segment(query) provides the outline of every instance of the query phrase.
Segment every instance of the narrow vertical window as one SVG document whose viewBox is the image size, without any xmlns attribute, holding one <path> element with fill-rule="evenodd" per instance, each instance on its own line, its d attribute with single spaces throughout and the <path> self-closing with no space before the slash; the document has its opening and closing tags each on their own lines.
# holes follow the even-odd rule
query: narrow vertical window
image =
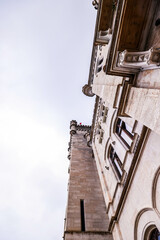
<svg viewBox="0 0 160 240">
<path fill-rule="evenodd" d="M 121 178 L 123 173 L 122 162 L 120 160 L 113 147 L 110 145 L 109 150 L 109 159 L 110 159 L 119 178 L 120 180 Z"/>
<path fill-rule="evenodd" d="M 119 118 L 118 119 L 116 125 L 116 131 L 117 135 L 118 135 L 127 147 L 128 148 L 130 148 L 133 140 L 134 134 L 132 132 L 132 128 L 129 126 L 123 121 Z"/>
<path fill-rule="evenodd" d="M 81 221 L 81 231 L 85 231 L 85 220 L 84 207 L 84 200 L 80 200 L 80 207 Z"/>
</svg>

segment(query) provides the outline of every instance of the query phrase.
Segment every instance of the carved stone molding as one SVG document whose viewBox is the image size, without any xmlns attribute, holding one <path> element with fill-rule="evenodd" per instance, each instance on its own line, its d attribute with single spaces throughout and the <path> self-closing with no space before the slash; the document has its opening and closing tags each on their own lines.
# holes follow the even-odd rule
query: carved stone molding
<svg viewBox="0 0 160 240">
<path fill-rule="evenodd" d="M 83 86 L 82 91 L 86 96 L 93 97 L 95 95 L 92 91 L 92 87 L 89 85 L 87 84 Z"/>
<path fill-rule="evenodd" d="M 117 64 L 119 67 L 130 68 L 135 68 L 141 70 L 145 69 L 149 69 L 156 68 L 160 66 L 160 48 L 152 48 L 147 51 L 137 52 L 130 52 L 126 50 L 123 50 L 125 51 L 119 53 L 118 57 L 118 61 Z"/>
<path fill-rule="evenodd" d="M 159 206 L 160 206 L 159 202 L 159 198 L 160 194 L 159 191 L 158 182 L 160 182 L 160 167 L 159 167 L 156 172 L 154 178 L 152 186 L 152 203 L 153 207 L 160 217 L 160 210 Z"/>
<path fill-rule="evenodd" d="M 92 4 L 97 11 L 99 4 L 99 0 L 93 0 L 92 3 Z"/>
<path fill-rule="evenodd" d="M 87 134 L 86 132 L 84 136 L 87 141 L 87 146 L 91 147 L 92 143 L 91 141 L 90 132 L 87 132 Z"/>
<path fill-rule="evenodd" d="M 146 219 L 145 222 L 142 220 L 142 218 L 145 214 L 146 215 L 147 212 L 147 219 L 148 217 L 151 213 L 152 218 L 151 217 L 150 222 L 152 219 L 152 224 L 153 224 L 154 214 L 154 212 L 152 208 L 148 207 L 147 207 L 145 208 L 144 208 L 140 211 L 138 213 L 135 220 L 134 227 L 134 240 L 139 240 L 139 236 L 138 235 L 140 235 L 141 237 L 144 227 L 145 229 L 145 227 L 147 223 Z M 140 225 L 140 220 L 143 223 L 141 224 Z M 139 234 L 138 233 L 139 231 Z"/>
<path fill-rule="evenodd" d="M 70 133 L 71 135 L 76 134 L 76 131 L 77 121 L 73 120 L 70 122 Z"/>
<path fill-rule="evenodd" d="M 99 31 L 97 35 L 96 42 L 96 43 L 100 44 L 98 43 L 104 44 L 108 44 L 112 36 L 112 29 L 109 28 L 108 30 L 104 31 Z"/>
</svg>

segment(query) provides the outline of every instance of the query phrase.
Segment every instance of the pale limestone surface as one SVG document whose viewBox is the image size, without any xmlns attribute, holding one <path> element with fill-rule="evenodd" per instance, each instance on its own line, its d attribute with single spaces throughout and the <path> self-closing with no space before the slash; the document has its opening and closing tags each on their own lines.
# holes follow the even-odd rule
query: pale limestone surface
<svg viewBox="0 0 160 240">
<path fill-rule="evenodd" d="M 160 120 L 159 122 L 160 116 L 160 90 L 158 89 L 151 89 L 141 88 L 131 87 L 130 92 L 126 106 L 125 113 L 144 124 L 144 125 L 148 127 L 157 133 L 160 134 Z"/>
<path fill-rule="evenodd" d="M 108 213 L 109 219 L 113 216 L 117 207 L 123 188 L 123 182 L 120 184 L 116 174 L 113 167 L 108 158 L 108 151 L 110 143 L 114 143 L 114 148 L 120 159 L 123 164 L 124 174 L 128 172 L 130 168 L 134 154 L 130 153 L 120 138 L 116 135 L 115 130 L 115 124 L 117 117 L 117 112 L 118 111 L 106 104 L 107 107 L 109 108 L 106 123 L 101 122 L 101 128 L 104 130 L 104 134 L 102 143 L 99 143 L 99 135 L 96 135 L 95 139 L 92 146 L 94 153 L 97 166 L 98 172 L 100 179 Z M 136 123 L 134 119 L 123 117 L 122 116 L 122 120 L 127 122 L 130 127 L 132 128 L 134 133 L 140 135 L 142 130 L 143 125 Z M 110 168 L 106 170 L 106 166 Z"/>
<path fill-rule="evenodd" d="M 96 68 L 95 71 L 93 83 L 92 88 L 92 92 L 103 99 L 104 101 L 109 103 L 112 107 L 115 101 L 115 98 L 117 90 L 117 87 L 122 84 L 122 77 L 108 75 L 107 76 L 103 68 L 99 73 L 96 72 Z M 98 50 L 97 55 L 97 59 L 99 59 L 103 57 L 103 61 L 102 65 L 105 66 L 107 56 L 109 47 L 109 45 L 104 45 L 106 46 L 102 46 L 101 49 Z"/>
<path fill-rule="evenodd" d="M 94 93 L 99 96 L 106 102 L 107 102 L 112 106 L 114 105 L 116 93 L 117 91 L 117 85 L 113 86 L 109 85 L 103 85 L 95 84 L 97 85 L 93 85 L 92 89 L 93 93 Z"/>
<path fill-rule="evenodd" d="M 145 145 L 142 157 L 139 161 L 140 162 L 137 169 L 126 200 L 118 221 L 114 226 L 112 233 L 115 240 L 128 240 L 132 239 L 137 240 L 143 239 L 142 235 L 143 235 L 148 225 L 152 220 L 154 225 L 160 228 L 160 176 L 159 178 L 160 170 L 160 163 L 159 159 L 160 153 L 159 146 L 160 140 L 160 136 L 151 131 L 148 141 Z M 114 127 L 117 115 L 117 110 L 111 106 L 111 100 L 109 104 L 101 93 L 105 90 L 103 85 L 99 90 L 98 96 L 103 96 L 102 101 L 109 108 L 106 123 L 100 122 L 101 127 L 104 131 L 102 143 L 99 142 L 99 135 L 96 136 L 92 146 L 94 152 L 95 158 L 104 196 L 108 214 L 110 220 L 114 215 L 120 199 L 123 188 L 123 182 L 119 183 L 112 166 L 108 159 L 108 148 L 109 144 L 114 143 L 115 150 L 123 164 L 124 171 L 127 174 L 131 166 L 132 160 L 134 156 L 134 152 L 129 152 L 120 138 L 116 135 Z M 126 113 L 132 117 L 121 117 L 132 129 L 133 133 L 137 134 L 139 140 L 143 128 L 143 124 L 154 129 L 157 133 L 159 130 L 159 107 L 160 93 L 159 89 L 151 89 L 131 87 L 126 109 Z M 142 210 L 142 216 L 138 219 L 138 215 Z M 154 180 L 159 167 L 158 177 Z M 155 187 L 153 187 L 153 182 L 156 182 Z M 130 190 L 133 194 L 130 197 Z M 108 170 L 104 167 L 109 167 Z M 126 227 L 128 223 L 128 229 Z"/>
<path fill-rule="evenodd" d="M 136 79 L 135 85 L 136 87 L 145 88 L 160 89 L 160 69 L 156 69 L 152 70 L 149 70 L 143 71 L 139 73 Z"/>
<path fill-rule="evenodd" d="M 160 197 L 159 191 L 160 187 L 160 182 L 158 180 L 156 185 L 156 189 L 153 188 L 153 184 L 157 171 L 160 166 L 160 159 L 159 161 L 160 151 L 159 144 L 160 140 L 160 136 L 152 132 L 151 132 L 146 143 L 146 145 L 142 155 L 136 172 L 131 186 L 123 209 L 119 221 L 119 225 L 121 230 L 122 238 L 126 240 L 135 239 L 134 232 L 137 233 L 137 239 L 141 239 L 142 229 L 141 225 L 141 230 L 135 226 L 135 224 L 138 214 L 145 208 L 147 213 L 143 219 L 143 229 L 147 223 L 153 221 L 155 225 L 160 228 L 160 216 L 156 211 L 160 211 L 159 207 Z M 157 210 L 153 208 L 154 199 L 156 199 L 157 205 Z M 129 228 L 127 228 L 125 223 L 129 223 Z M 158 174 L 158 179 L 159 179 L 159 172 Z M 142 214 L 141 218 L 144 215 Z"/>
</svg>

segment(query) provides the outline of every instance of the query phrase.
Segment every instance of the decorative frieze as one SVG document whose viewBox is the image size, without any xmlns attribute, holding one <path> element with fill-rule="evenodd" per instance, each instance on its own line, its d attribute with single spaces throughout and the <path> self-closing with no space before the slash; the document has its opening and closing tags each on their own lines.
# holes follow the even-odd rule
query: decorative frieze
<svg viewBox="0 0 160 240">
<path fill-rule="evenodd" d="M 155 68 L 160 66 L 160 48 L 152 48 L 147 51 L 137 52 L 130 52 L 126 50 L 122 51 L 124 52 L 119 53 L 118 58 L 118 66 L 120 67 L 131 68 L 135 68 L 141 70 L 146 69 L 150 69 Z"/>
</svg>

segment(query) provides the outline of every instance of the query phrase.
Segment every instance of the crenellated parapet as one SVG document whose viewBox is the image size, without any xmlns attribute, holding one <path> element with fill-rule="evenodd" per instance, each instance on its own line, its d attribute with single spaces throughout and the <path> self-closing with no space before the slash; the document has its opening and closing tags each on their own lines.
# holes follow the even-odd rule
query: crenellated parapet
<svg viewBox="0 0 160 240">
<path fill-rule="evenodd" d="M 71 157 L 71 153 L 72 143 L 72 139 L 74 135 L 82 133 L 87 142 L 87 146 L 90 147 L 91 145 L 91 136 L 90 138 L 91 130 L 91 126 L 87 125 L 77 124 L 77 121 L 76 120 L 72 120 L 70 123 L 70 142 L 67 144 L 69 145 L 68 150 L 68 158 L 70 161 Z"/>
<path fill-rule="evenodd" d="M 76 120 L 72 120 L 70 123 L 70 132 L 71 136 L 75 134 L 76 134 L 77 130 L 78 131 L 90 132 L 91 128 L 91 126 L 87 125 L 77 124 L 77 121 Z"/>
</svg>

